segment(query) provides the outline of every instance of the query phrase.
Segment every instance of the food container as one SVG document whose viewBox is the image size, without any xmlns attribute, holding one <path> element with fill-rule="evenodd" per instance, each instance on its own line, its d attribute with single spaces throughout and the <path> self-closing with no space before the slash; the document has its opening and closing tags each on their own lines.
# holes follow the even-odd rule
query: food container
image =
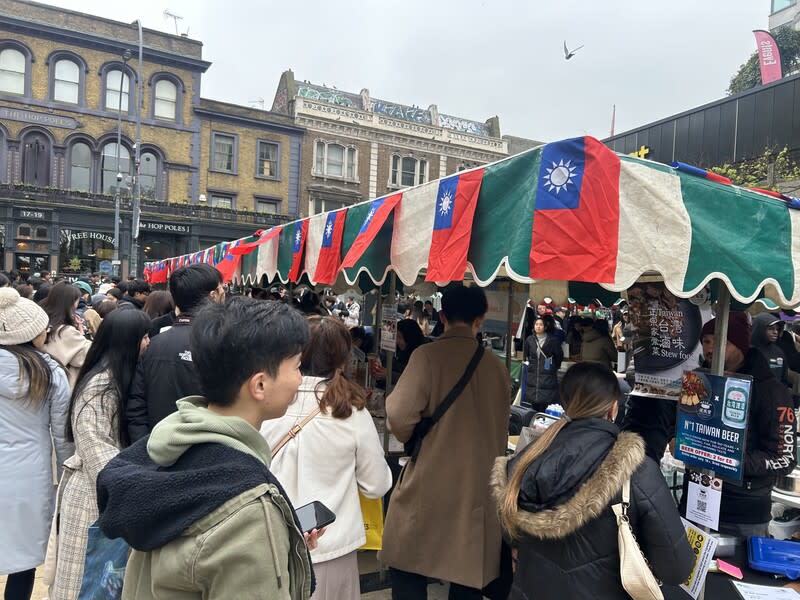
<svg viewBox="0 0 800 600">
<path fill-rule="evenodd" d="M 795 468 L 790 474 L 778 478 L 775 488 L 784 493 L 797 496 L 800 496 L 800 468 Z"/>
<path fill-rule="evenodd" d="M 750 537 L 748 545 L 748 562 L 752 569 L 784 576 L 791 580 L 797 580 L 800 576 L 800 543 L 760 537 Z"/>
</svg>

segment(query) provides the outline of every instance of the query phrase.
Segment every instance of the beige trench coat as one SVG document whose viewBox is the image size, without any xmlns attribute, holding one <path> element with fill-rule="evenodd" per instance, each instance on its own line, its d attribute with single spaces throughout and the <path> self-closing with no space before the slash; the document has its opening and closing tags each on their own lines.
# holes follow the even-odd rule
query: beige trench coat
<svg viewBox="0 0 800 600">
<path fill-rule="evenodd" d="M 499 575 L 501 532 L 489 486 L 490 472 L 496 457 L 503 455 L 507 444 L 507 432 L 510 406 L 510 386 L 508 373 L 500 360 L 487 350 L 466 389 L 424 440 L 417 462 L 406 466 L 391 497 L 385 524 L 381 561 L 390 567 L 480 589 Z M 395 389 L 387 399 L 387 416 L 390 428 L 400 441 L 408 440 L 421 416 L 430 416 L 462 375 L 476 348 L 476 342 L 470 327 L 458 326 L 447 332 L 436 342 L 422 346 L 415 350 Z"/>
<path fill-rule="evenodd" d="M 80 590 L 88 538 L 88 529 L 98 518 L 96 483 L 98 474 L 120 450 L 117 425 L 118 413 L 118 399 L 116 393 L 110 392 L 103 393 L 110 380 L 108 373 L 100 373 L 91 379 L 77 399 L 71 421 L 75 440 L 75 454 L 66 461 L 64 473 L 58 492 L 59 505 L 57 509 L 60 513 L 56 562 L 55 584 L 50 588 L 49 600 L 75 600 Z"/>
</svg>

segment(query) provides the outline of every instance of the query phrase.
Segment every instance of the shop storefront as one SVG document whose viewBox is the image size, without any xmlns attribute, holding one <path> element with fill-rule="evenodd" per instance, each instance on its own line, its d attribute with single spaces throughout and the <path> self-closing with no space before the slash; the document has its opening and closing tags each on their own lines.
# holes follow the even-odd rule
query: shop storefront
<svg viewBox="0 0 800 600">
<path fill-rule="evenodd" d="M 13 211 L 14 220 L 12 225 L 13 253 L 11 267 L 23 273 L 35 273 L 50 270 L 51 236 L 53 217 L 52 211 L 43 209 L 31 209 L 16 207 Z"/>
<path fill-rule="evenodd" d="M 112 274 L 114 250 L 114 238 L 113 233 L 98 231 L 84 231 L 68 228 L 60 228 L 60 241 L 58 271 L 67 275 L 76 275 L 89 272 L 96 272 L 108 275 Z"/>
<path fill-rule="evenodd" d="M 141 221 L 139 232 L 140 263 L 161 260 L 191 251 L 191 237 L 192 229 L 191 225 L 167 222 Z"/>
</svg>

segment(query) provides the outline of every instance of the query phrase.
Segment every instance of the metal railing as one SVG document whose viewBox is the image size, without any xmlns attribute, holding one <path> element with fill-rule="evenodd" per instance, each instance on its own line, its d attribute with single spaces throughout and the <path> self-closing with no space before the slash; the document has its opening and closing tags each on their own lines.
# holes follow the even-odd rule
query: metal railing
<svg viewBox="0 0 800 600">
<path fill-rule="evenodd" d="M 154 201 L 141 198 L 141 210 L 143 215 L 161 215 L 167 217 L 189 218 L 205 221 L 222 222 L 270 226 L 288 222 L 296 218 L 288 215 L 268 214 L 198 205 Z M 19 202 L 25 201 L 73 208 L 90 208 L 114 211 L 114 196 L 105 194 L 27 185 L 27 184 L 0 184 L 0 201 L 6 199 Z M 133 207 L 133 198 L 121 198 L 121 210 L 130 213 Z"/>
</svg>

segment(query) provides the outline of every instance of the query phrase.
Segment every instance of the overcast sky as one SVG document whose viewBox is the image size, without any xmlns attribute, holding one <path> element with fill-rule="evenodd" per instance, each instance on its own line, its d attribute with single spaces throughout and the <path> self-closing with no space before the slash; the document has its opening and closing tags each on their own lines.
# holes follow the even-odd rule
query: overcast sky
<svg viewBox="0 0 800 600">
<path fill-rule="evenodd" d="M 767 27 L 770 0 L 550 0 L 404 0 L 400 2 L 380 0 L 297 1 L 275 0 L 51 0 L 51 4 L 127 22 L 140 18 L 146 28 L 175 33 L 174 21 L 164 17 L 165 8 L 182 17 L 177 28 L 204 43 L 203 58 L 213 63 L 203 78 L 202 96 L 246 105 L 262 97 L 269 110 L 281 72 L 291 67 L 297 78 L 357 93 L 365 86 L 375 98 L 426 108 L 436 103 L 442 113 L 481 121 L 498 114 L 503 133 L 546 141 L 586 134 L 602 137 L 609 135 L 612 107 L 615 103 L 617 133 L 723 97 L 730 78 L 755 49 L 752 30 Z M 563 40 L 571 47 L 586 45 L 569 62 L 564 60 Z"/>
</svg>

